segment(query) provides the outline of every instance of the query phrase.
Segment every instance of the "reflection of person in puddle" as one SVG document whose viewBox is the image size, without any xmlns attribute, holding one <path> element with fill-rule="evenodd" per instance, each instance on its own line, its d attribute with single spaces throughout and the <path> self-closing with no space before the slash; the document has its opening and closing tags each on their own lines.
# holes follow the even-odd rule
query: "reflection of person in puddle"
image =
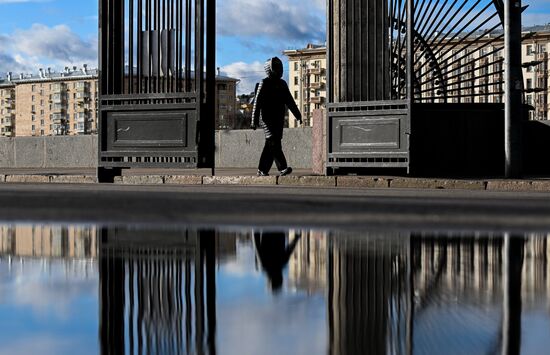
<svg viewBox="0 0 550 355">
<path fill-rule="evenodd" d="M 263 268 L 269 279 L 272 291 L 277 292 L 281 290 L 283 283 L 283 271 L 291 256 L 297 244 L 301 237 L 299 233 L 287 246 L 286 241 L 286 234 L 283 232 L 254 232 L 254 241 L 257 252 L 257 255 Z"/>
</svg>

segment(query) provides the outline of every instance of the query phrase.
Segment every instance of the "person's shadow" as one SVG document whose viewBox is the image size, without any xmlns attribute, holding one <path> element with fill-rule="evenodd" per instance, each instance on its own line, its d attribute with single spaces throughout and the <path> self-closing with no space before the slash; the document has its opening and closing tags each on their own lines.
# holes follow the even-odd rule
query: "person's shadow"
<svg viewBox="0 0 550 355">
<path fill-rule="evenodd" d="M 286 241 L 286 233 L 282 232 L 254 232 L 254 241 L 257 252 L 258 259 L 259 259 L 263 269 L 269 278 L 272 292 L 278 292 L 282 289 L 283 281 L 283 271 L 289 261 L 290 257 L 294 250 L 298 242 L 301 238 L 301 234 L 297 234 L 291 242 L 287 246 Z"/>
</svg>

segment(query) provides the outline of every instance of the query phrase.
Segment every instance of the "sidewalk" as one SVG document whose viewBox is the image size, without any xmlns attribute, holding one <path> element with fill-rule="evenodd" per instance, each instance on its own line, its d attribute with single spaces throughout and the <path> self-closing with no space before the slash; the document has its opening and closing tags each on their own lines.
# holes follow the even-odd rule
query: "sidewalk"
<svg viewBox="0 0 550 355">
<path fill-rule="evenodd" d="M 192 170 L 140 169 L 124 170 L 123 176 L 116 178 L 115 184 L 132 185 L 239 185 L 262 186 L 281 186 L 343 188 L 351 189 L 360 188 L 374 189 L 378 188 L 403 189 L 449 189 L 489 191 L 540 192 L 550 192 L 550 178 L 529 178 L 518 180 L 490 179 L 455 179 L 404 177 L 380 176 L 343 176 L 331 177 L 314 175 L 308 170 L 297 170 L 290 176 L 281 177 L 275 176 L 257 177 L 255 169 L 216 169 L 216 176 L 211 176 L 211 170 L 207 169 Z M 90 184 L 97 183 L 94 169 L 0 169 L 0 183 L 51 183 Z"/>
</svg>

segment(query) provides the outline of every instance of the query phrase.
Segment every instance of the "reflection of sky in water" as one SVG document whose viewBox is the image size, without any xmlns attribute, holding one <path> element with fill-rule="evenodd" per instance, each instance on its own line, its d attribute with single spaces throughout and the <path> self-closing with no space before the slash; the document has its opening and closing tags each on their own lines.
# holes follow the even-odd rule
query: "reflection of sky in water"
<svg viewBox="0 0 550 355">
<path fill-rule="evenodd" d="M 219 354 L 324 354 L 328 343 L 326 323 L 326 303 L 323 295 L 309 296 L 304 292 L 285 288 L 281 294 L 272 295 L 264 277 L 256 268 L 253 245 L 240 243 L 238 246 L 236 259 L 221 265 L 217 278 L 218 336 Z"/>
<path fill-rule="evenodd" d="M 458 354 L 484 354 L 500 352 L 503 313 L 501 238 L 447 238 L 415 237 L 410 245 L 407 236 L 392 238 L 385 234 L 304 232 L 285 270 L 283 287 L 280 293 L 273 293 L 249 233 L 216 234 L 216 346 L 218 354 L 326 354 L 331 343 L 335 354 L 377 352 L 406 353 L 407 313 L 412 295 L 416 303 L 412 330 L 414 354 Z M 95 252 L 80 258 L 68 257 L 73 243 L 62 243 L 56 257 L 19 258 L 7 233 L 0 262 L 0 354 L 96 354 L 100 352 L 99 340 L 103 339 L 99 325 L 101 310 L 99 298 L 99 264 L 105 289 L 123 284 L 127 273 L 120 279 L 104 277 L 116 273 L 108 249 L 101 249 L 107 263 L 98 264 Z M 522 290 L 523 302 L 521 346 L 522 354 L 546 354 L 550 343 L 550 290 L 547 285 L 547 260 L 546 238 L 526 238 Z M 172 335 L 169 328 L 184 320 L 166 313 L 162 303 L 151 303 L 152 289 L 145 287 L 143 302 L 146 323 L 156 336 Z M 191 243 L 185 254 L 136 254 L 127 249 L 128 241 L 120 243 L 118 250 L 126 261 L 165 264 L 184 262 L 191 265 L 190 272 L 195 271 L 196 244 Z M 168 287 L 165 280 L 173 280 L 171 274 L 164 274 L 162 283 L 151 282 L 148 286 Z M 411 295 L 408 267 L 414 264 L 414 291 Z M 162 236 L 162 231 L 147 231 L 143 240 Z M 108 305 L 120 293 L 112 293 L 102 301 Z M 89 233 L 74 239 L 76 245 L 93 235 Z M 191 304 L 196 305 L 196 290 L 191 288 Z M 155 279 L 141 270 L 141 281 Z M 139 233 L 124 230 L 133 242 Z M 446 250 L 448 259 L 441 258 L 441 250 Z M 46 240 L 32 237 L 22 241 Z M 103 318 L 105 327 L 112 325 L 107 319 Z M 130 299 L 127 294 L 123 301 L 128 305 Z M 103 307 L 109 314 L 115 308 Z M 172 244 L 163 247 L 171 251 Z M 409 255 L 417 255 L 413 262 Z"/>
<path fill-rule="evenodd" d="M 85 261 L 77 261 L 13 260 L 10 267 L 8 259 L 4 258 L 0 261 L 1 276 L 0 290 L 0 354 L 75 354 L 98 354 L 97 336 L 98 326 L 98 278 L 96 266 Z"/>
</svg>

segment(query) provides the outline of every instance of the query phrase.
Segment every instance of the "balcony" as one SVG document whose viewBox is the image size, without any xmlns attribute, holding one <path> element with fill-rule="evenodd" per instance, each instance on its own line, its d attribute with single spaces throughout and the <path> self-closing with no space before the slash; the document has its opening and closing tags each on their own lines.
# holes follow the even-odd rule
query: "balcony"
<svg viewBox="0 0 550 355">
<path fill-rule="evenodd" d="M 89 93 L 85 92 L 78 92 L 76 95 L 76 101 L 80 107 L 81 106 L 82 106 L 90 101 L 90 97 Z"/>
<path fill-rule="evenodd" d="M 65 106 L 63 106 L 58 104 L 54 104 L 51 111 L 54 115 L 57 114 L 64 115 L 66 114 L 66 110 Z"/>
<path fill-rule="evenodd" d="M 324 68 L 312 68 L 307 70 L 307 73 L 313 75 L 320 75 L 324 74 L 325 70 Z"/>
<path fill-rule="evenodd" d="M 314 96 L 310 98 L 310 102 L 314 104 L 320 104 L 324 103 L 325 98 L 323 97 L 318 96 Z"/>
<path fill-rule="evenodd" d="M 56 93 L 58 94 L 52 94 L 52 98 L 51 102 L 55 104 L 62 104 L 66 103 L 67 98 L 65 94 Z"/>
<path fill-rule="evenodd" d="M 65 115 L 60 113 L 54 113 L 52 116 L 52 120 L 54 124 L 60 124 L 64 123 L 66 119 L 65 120 Z"/>
<path fill-rule="evenodd" d="M 57 83 L 52 86 L 52 93 L 57 94 L 61 94 L 66 92 L 67 88 L 67 87 L 65 84 L 61 83 Z"/>
<path fill-rule="evenodd" d="M 89 87 L 87 83 L 85 82 L 80 82 L 76 83 L 76 88 L 75 88 L 77 92 L 81 93 L 82 92 L 87 92 L 89 91 Z"/>
<path fill-rule="evenodd" d="M 324 88 L 325 84 L 322 82 L 314 82 L 310 84 L 310 87 L 315 90 Z"/>
<path fill-rule="evenodd" d="M 78 123 L 75 130 L 77 134 L 78 133 L 81 134 L 86 132 L 85 125 L 84 123 Z"/>
<path fill-rule="evenodd" d="M 539 53 L 536 55 L 536 59 L 540 61 L 544 61 L 548 60 L 548 53 L 546 52 L 542 52 L 544 53 Z"/>
<path fill-rule="evenodd" d="M 79 113 L 76 115 L 75 122 L 78 123 L 82 123 L 86 122 L 88 118 L 88 114 L 86 113 Z"/>
<path fill-rule="evenodd" d="M 548 75 L 548 70 L 538 70 L 537 73 L 537 77 L 540 78 L 546 78 Z"/>
<path fill-rule="evenodd" d="M 4 116 L 2 125 L 5 126 L 12 126 L 14 121 L 12 117 L 11 116 L 9 117 L 5 117 Z"/>
</svg>

